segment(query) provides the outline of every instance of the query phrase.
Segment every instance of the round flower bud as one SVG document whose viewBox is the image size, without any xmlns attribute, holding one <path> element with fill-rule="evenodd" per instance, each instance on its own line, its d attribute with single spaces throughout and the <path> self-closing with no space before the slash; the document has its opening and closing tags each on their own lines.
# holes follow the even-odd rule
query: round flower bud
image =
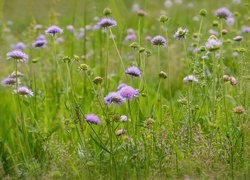
<svg viewBox="0 0 250 180">
<path fill-rule="evenodd" d="M 206 51 L 206 47 L 205 46 L 201 46 L 200 49 L 201 53 L 202 52 Z"/>
<path fill-rule="evenodd" d="M 65 63 L 69 63 L 71 60 L 71 58 L 69 56 L 65 56 L 64 58 L 63 56 L 63 60 Z"/>
<path fill-rule="evenodd" d="M 226 29 L 222 29 L 221 31 L 222 35 L 226 35 L 228 32 L 228 30 Z"/>
<path fill-rule="evenodd" d="M 93 81 L 95 84 L 101 84 L 103 80 L 103 78 L 98 76 L 94 78 Z"/>
<path fill-rule="evenodd" d="M 139 49 L 139 53 L 143 53 L 145 50 L 145 48 L 144 47 L 140 47 Z"/>
<path fill-rule="evenodd" d="M 159 21 L 163 23 L 167 22 L 168 21 L 168 17 L 164 15 L 161 15 Z"/>
<path fill-rule="evenodd" d="M 205 9 L 201 9 L 199 13 L 201 17 L 202 15 L 204 18 L 207 14 L 207 10 Z"/>
<path fill-rule="evenodd" d="M 215 21 L 212 22 L 212 24 L 215 28 L 216 27 L 219 25 L 219 22 L 215 20 Z"/>
<path fill-rule="evenodd" d="M 89 67 L 87 66 L 89 65 L 83 64 L 82 64 L 79 66 L 80 70 L 85 71 L 87 71 Z"/>
<path fill-rule="evenodd" d="M 233 112 L 237 114 L 242 114 L 246 111 L 243 106 L 238 106 L 234 108 L 233 107 Z"/>
<path fill-rule="evenodd" d="M 167 74 L 163 71 L 160 71 L 159 76 L 159 78 L 166 79 L 167 78 Z"/>
<path fill-rule="evenodd" d="M 108 16 L 112 14 L 112 12 L 110 8 L 106 8 L 103 10 L 103 14 L 106 16 Z"/>
</svg>

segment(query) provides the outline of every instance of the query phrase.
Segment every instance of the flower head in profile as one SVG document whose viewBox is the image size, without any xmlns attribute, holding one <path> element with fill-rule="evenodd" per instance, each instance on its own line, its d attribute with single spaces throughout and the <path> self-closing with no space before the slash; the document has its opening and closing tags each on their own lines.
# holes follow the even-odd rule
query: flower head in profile
<svg viewBox="0 0 250 180">
<path fill-rule="evenodd" d="M 113 27 L 117 25 L 116 21 L 109 18 L 105 18 L 101 19 L 97 24 L 97 27 L 100 28 L 104 28 Z"/>
<path fill-rule="evenodd" d="M 18 94 L 23 96 L 27 96 L 31 97 L 34 96 L 33 92 L 30 90 L 25 86 L 21 86 L 20 88 L 19 86 L 17 90 L 14 90 L 14 92 Z"/>
<path fill-rule="evenodd" d="M 141 78 L 141 73 L 139 69 L 137 67 L 133 66 L 131 67 L 129 67 L 125 72 L 126 74 L 140 78 Z"/>
<path fill-rule="evenodd" d="M 215 11 L 215 15 L 219 18 L 223 19 L 227 19 L 232 17 L 232 14 L 227 8 L 223 7 L 224 8 L 220 8 Z"/>
<path fill-rule="evenodd" d="M 205 45 L 206 47 L 209 51 L 213 51 L 217 50 L 221 47 L 222 43 L 222 42 L 217 39 L 216 36 L 210 36 L 210 37 L 207 41 Z"/>
<path fill-rule="evenodd" d="M 191 82 L 198 82 L 198 80 L 195 76 L 191 75 L 184 77 L 183 80 L 184 83 Z"/>
<path fill-rule="evenodd" d="M 26 46 L 23 42 L 19 42 L 11 47 L 13 48 L 11 49 L 16 50 L 22 50 L 26 48 Z"/>
<path fill-rule="evenodd" d="M 186 35 L 188 32 L 188 31 L 185 27 L 184 29 L 182 27 L 178 28 L 178 30 L 176 32 L 173 37 L 178 40 L 185 39 L 186 39 Z"/>
<path fill-rule="evenodd" d="M 130 86 L 127 86 L 123 87 L 118 91 L 122 97 L 128 99 L 128 100 L 132 100 L 133 97 L 138 97 L 139 95 L 139 91 Z"/>
<path fill-rule="evenodd" d="M 86 121 L 92 124 L 101 124 L 101 122 L 98 116 L 94 114 L 87 114 L 89 115 L 85 115 L 84 117 Z"/>
<path fill-rule="evenodd" d="M 136 35 L 134 34 L 128 34 L 125 38 L 126 41 L 132 41 L 136 40 Z"/>
<path fill-rule="evenodd" d="M 151 43 L 154 45 L 161 46 L 166 46 L 166 39 L 163 37 L 159 35 L 157 36 L 156 36 L 151 39 Z"/>
<path fill-rule="evenodd" d="M 11 77 L 7 77 L 9 78 L 6 78 L 2 80 L 2 84 L 4 87 L 7 86 L 12 86 L 12 87 L 16 85 L 16 78 Z M 20 84 L 20 80 L 18 78 L 17 80 L 18 84 Z"/>
<path fill-rule="evenodd" d="M 128 119 L 126 115 L 121 115 L 120 118 L 121 123 L 122 122 L 126 122 Z"/>
<path fill-rule="evenodd" d="M 74 26 L 73 25 L 69 25 L 65 28 L 72 33 L 74 32 Z"/>
<path fill-rule="evenodd" d="M 21 62 L 25 62 L 28 58 L 28 55 L 23 52 L 18 50 L 13 50 L 15 51 L 8 52 L 7 55 L 8 57 L 16 60 Z"/>
<path fill-rule="evenodd" d="M 62 34 L 63 32 L 63 30 L 59 27 L 55 25 L 53 25 L 49 27 L 45 32 L 47 34 L 52 35 L 50 36 L 55 36 L 57 34 Z"/>
<path fill-rule="evenodd" d="M 118 136 L 122 135 L 126 133 L 126 130 L 124 129 L 120 129 L 116 131 L 116 135 Z"/>
<path fill-rule="evenodd" d="M 242 26 L 242 31 L 243 33 L 247 33 L 250 34 L 250 27 L 248 26 Z"/>
<path fill-rule="evenodd" d="M 109 106 L 112 104 L 120 105 L 125 101 L 125 97 L 124 99 L 118 92 L 112 92 L 108 94 L 104 99 L 105 104 Z"/>
<path fill-rule="evenodd" d="M 37 40 L 31 45 L 35 48 L 41 48 L 45 47 L 46 43 L 47 43 L 46 40 Z"/>
<path fill-rule="evenodd" d="M 123 83 L 121 84 L 117 87 L 117 91 L 119 91 L 124 87 L 128 85 L 124 83 Z"/>
</svg>

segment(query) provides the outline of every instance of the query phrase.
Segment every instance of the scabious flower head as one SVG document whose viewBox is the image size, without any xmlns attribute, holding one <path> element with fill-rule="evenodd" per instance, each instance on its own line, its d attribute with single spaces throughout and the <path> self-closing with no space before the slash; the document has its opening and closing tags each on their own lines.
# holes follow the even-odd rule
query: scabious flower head
<svg viewBox="0 0 250 180">
<path fill-rule="evenodd" d="M 120 117 L 120 121 L 122 122 L 126 122 L 128 118 L 126 117 L 128 116 L 122 115 Z"/>
<path fill-rule="evenodd" d="M 30 90 L 25 86 L 21 86 L 20 88 L 19 86 L 17 90 L 14 90 L 14 92 L 20 95 L 25 96 L 30 96 L 30 97 L 34 96 L 33 92 Z"/>
<path fill-rule="evenodd" d="M 128 35 L 135 34 L 135 31 L 131 28 L 129 29 L 127 29 L 127 33 Z"/>
<path fill-rule="evenodd" d="M 128 85 L 124 83 L 123 83 L 121 84 L 117 87 L 117 91 L 119 91 L 124 87 Z"/>
<path fill-rule="evenodd" d="M 39 24 L 35 24 L 37 25 L 34 25 L 34 29 L 42 29 L 43 26 Z"/>
<path fill-rule="evenodd" d="M 184 77 L 183 80 L 184 83 L 191 82 L 198 82 L 198 80 L 195 76 L 191 75 Z"/>
<path fill-rule="evenodd" d="M 119 136 L 126 133 L 126 130 L 124 129 L 120 129 L 116 131 L 116 135 Z"/>
<path fill-rule="evenodd" d="M 12 58 L 16 60 L 21 62 L 25 62 L 28 58 L 28 55 L 23 52 L 19 50 L 14 50 L 12 51 L 7 53 L 7 56 L 10 58 Z"/>
<path fill-rule="evenodd" d="M 65 28 L 72 33 L 74 32 L 74 28 L 73 25 L 69 25 Z"/>
<path fill-rule="evenodd" d="M 102 28 L 104 28 L 113 27 L 117 25 L 116 21 L 109 18 L 104 18 L 102 19 L 97 23 L 97 27 Z"/>
<path fill-rule="evenodd" d="M 206 43 L 205 45 L 206 47 L 209 51 L 213 51 L 217 50 L 221 47 L 222 43 L 222 42 L 218 40 L 215 36 L 210 36 L 210 37 Z"/>
<path fill-rule="evenodd" d="M 3 87 L 8 86 L 15 86 L 16 84 L 16 78 L 9 77 L 2 80 L 2 86 L 5 86 Z M 20 84 L 20 80 L 18 79 L 17 78 L 18 84 Z"/>
<path fill-rule="evenodd" d="M 36 39 L 36 41 L 41 40 L 45 40 L 46 42 L 46 37 L 42 34 L 40 34 Z"/>
<path fill-rule="evenodd" d="M 94 114 L 87 114 L 89 115 L 85 115 L 85 120 L 90 123 L 95 124 L 101 124 L 101 122 L 98 116 Z"/>
<path fill-rule="evenodd" d="M 248 26 L 242 26 L 242 31 L 243 33 L 247 33 L 250 34 L 250 27 Z"/>
<path fill-rule="evenodd" d="M 238 106 L 234 108 L 233 107 L 233 112 L 240 115 L 241 114 L 242 114 L 246 111 L 244 107 L 242 106 Z"/>
<path fill-rule="evenodd" d="M 64 42 L 64 38 L 60 37 L 58 39 L 57 37 L 55 41 L 57 44 L 62 43 Z"/>
<path fill-rule="evenodd" d="M 156 36 L 151 39 L 151 43 L 154 45 L 162 46 L 166 46 L 166 39 L 163 37 L 159 35 L 157 36 Z"/>
<path fill-rule="evenodd" d="M 229 17 L 228 19 L 227 17 L 226 23 L 230 26 L 232 26 L 234 24 L 235 20 L 233 17 Z"/>
<path fill-rule="evenodd" d="M 19 42 L 11 47 L 13 48 L 11 49 L 16 50 L 22 50 L 26 48 L 26 46 L 23 42 Z"/>
<path fill-rule="evenodd" d="M 37 40 L 31 45 L 35 48 L 41 48 L 45 47 L 46 43 L 46 40 Z"/>
<path fill-rule="evenodd" d="M 57 34 L 62 34 L 63 32 L 63 30 L 59 27 L 55 25 L 53 25 L 49 27 L 45 32 L 47 34 L 52 35 L 50 36 L 55 36 Z"/>
<path fill-rule="evenodd" d="M 118 92 L 112 92 L 108 94 L 104 99 L 105 104 L 109 106 L 114 103 L 114 104 L 119 105 L 120 105 L 125 101 L 125 97 L 124 99 Z"/>
<path fill-rule="evenodd" d="M 133 66 L 131 67 L 129 67 L 125 72 L 126 74 L 137 77 L 141 78 L 141 73 L 139 69 L 137 67 Z"/>
<path fill-rule="evenodd" d="M 132 41 L 136 40 L 136 35 L 134 34 L 128 34 L 125 39 L 127 41 Z"/>
<path fill-rule="evenodd" d="M 232 17 L 232 13 L 226 8 L 220 8 L 215 11 L 215 15 L 219 18 L 227 19 Z"/>
<path fill-rule="evenodd" d="M 178 29 L 174 35 L 174 38 L 178 40 L 185 39 L 186 39 L 186 35 L 188 32 L 188 30 L 186 28 L 184 29 L 182 27 L 178 28 Z"/>
<path fill-rule="evenodd" d="M 173 4 L 171 0 L 166 0 L 164 4 L 166 6 L 164 7 L 170 8 L 172 5 Z"/>
<path fill-rule="evenodd" d="M 241 36 L 237 36 L 232 39 L 235 41 L 242 41 L 243 39 L 243 37 Z"/>
<path fill-rule="evenodd" d="M 126 86 L 122 88 L 118 91 L 122 97 L 128 99 L 128 100 L 132 100 L 133 97 L 138 97 L 139 93 L 138 90 L 137 90 L 130 86 Z"/>
</svg>

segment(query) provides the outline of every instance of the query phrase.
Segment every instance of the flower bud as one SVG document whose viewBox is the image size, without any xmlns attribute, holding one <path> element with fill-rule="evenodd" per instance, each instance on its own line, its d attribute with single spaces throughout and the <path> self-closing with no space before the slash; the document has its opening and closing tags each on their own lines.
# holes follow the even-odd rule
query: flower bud
<svg viewBox="0 0 250 180">
<path fill-rule="evenodd" d="M 160 78 L 165 79 L 167 78 L 167 74 L 163 71 L 160 71 L 159 76 Z"/>
<path fill-rule="evenodd" d="M 204 18 L 207 14 L 207 10 L 205 9 L 201 9 L 199 13 L 201 17 L 202 15 Z"/>
<path fill-rule="evenodd" d="M 103 80 L 103 78 L 98 76 L 94 78 L 93 81 L 96 85 L 99 84 L 101 84 Z"/>
<path fill-rule="evenodd" d="M 89 67 L 87 66 L 89 65 L 83 64 L 82 64 L 79 66 L 80 70 L 85 71 L 87 71 Z"/>
<path fill-rule="evenodd" d="M 108 16 L 112 14 L 112 12 L 110 8 L 106 8 L 103 10 L 103 14 L 106 16 Z"/>
</svg>

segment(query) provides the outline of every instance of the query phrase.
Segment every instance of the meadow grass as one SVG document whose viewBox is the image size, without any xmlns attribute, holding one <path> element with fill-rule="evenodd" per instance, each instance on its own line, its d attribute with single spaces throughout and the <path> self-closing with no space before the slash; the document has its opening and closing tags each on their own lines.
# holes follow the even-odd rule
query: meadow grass
<svg viewBox="0 0 250 180">
<path fill-rule="evenodd" d="M 68 1 L 64 0 L 38 1 L 27 0 L 21 1 L 16 0 L 8 1 L 0 0 L 0 7 L 0 73 L 3 85 L 0 89 L 1 102 L 0 107 L 0 179 L 215 179 L 250 179 L 249 96 L 250 19 L 249 2 L 242 0 L 239 4 L 235 1 L 173 1 L 157 1 L 107 0 L 103 1 L 77 0 Z M 15 48 L 29 56 L 27 60 L 8 54 Z M 224 10 L 221 16 L 214 12 L 223 6 L 231 11 L 232 15 Z M 53 25 L 57 25 L 55 32 L 51 33 L 49 28 Z M 26 47 L 14 46 L 19 42 L 23 42 Z M 6 77 L 12 78 L 6 85 Z M 161 38 L 151 39 L 160 34 Z M 24 76 L 17 76 L 20 71 Z"/>
</svg>

